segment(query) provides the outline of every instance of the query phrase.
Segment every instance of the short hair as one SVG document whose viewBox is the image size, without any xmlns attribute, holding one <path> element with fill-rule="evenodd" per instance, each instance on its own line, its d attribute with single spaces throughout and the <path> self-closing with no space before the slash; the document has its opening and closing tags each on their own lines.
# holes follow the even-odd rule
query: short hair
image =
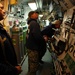
<svg viewBox="0 0 75 75">
<path fill-rule="evenodd" d="M 38 19 L 38 12 L 34 11 L 30 11 L 28 14 L 28 19 Z"/>
<path fill-rule="evenodd" d="M 39 14 L 39 12 L 37 11 L 30 11 L 28 14 L 29 19 L 31 16 L 32 15 L 35 13 Z"/>
</svg>

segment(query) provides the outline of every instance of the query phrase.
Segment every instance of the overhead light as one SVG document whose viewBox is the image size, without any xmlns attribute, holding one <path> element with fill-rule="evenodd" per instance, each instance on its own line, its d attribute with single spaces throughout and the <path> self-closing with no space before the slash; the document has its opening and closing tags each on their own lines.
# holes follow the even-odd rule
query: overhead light
<svg viewBox="0 0 75 75">
<path fill-rule="evenodd" d="M 37 9 L 37 7 L 35 2 L 31 3 L 28 3 L 29 6 L 33 11 Z"/>
<path fill-rule="evenodd" d="M 43 14 L 39 14 L 39 17 L 43 17 Z"/>
</svg>

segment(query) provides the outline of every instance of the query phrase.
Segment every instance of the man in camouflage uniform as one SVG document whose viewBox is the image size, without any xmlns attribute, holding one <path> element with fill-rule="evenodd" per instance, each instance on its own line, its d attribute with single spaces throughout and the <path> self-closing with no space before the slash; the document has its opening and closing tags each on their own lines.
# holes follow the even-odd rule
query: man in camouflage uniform
<svg viewBox="0 0 75 75">
<path fill-rule="evenodd" d="M 47 50 L 46 49 L 46 43 L 42 35 L 41 34 L 40 27 L 37 21 L 38 17 L 38 13 L 37 13 L 33 11 L 31 11 L 30 13 L 29 11 L 28 18 L 29 16 L 28 20 L 27 25 L 28 23 L 28 31 L 27 35 L 26 46 L 28 50 L 28 75 L 36 75 L 36 71 L 38 70 L 39 66 L 39 64 L 41 61 L 43 54 L 42 55 L 43 51 Z"/>
</svg>

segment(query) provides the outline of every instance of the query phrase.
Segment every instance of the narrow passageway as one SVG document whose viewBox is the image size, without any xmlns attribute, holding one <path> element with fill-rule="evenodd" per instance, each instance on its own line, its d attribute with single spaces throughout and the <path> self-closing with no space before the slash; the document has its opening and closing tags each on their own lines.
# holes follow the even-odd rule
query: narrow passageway
<svg viewBox="0 0 75 75">
<path fill-rule="evenodd" d="M 41 63 L 40 66 L 39 70 L 38 70 L 36 75 L 55 75 L 54 70 L 53 64 L 51 56 L 51 53 L 47 50 L 45 54 L 42 59 L 44 62 L 43 66 Z M 28 70 L 28 57 L 27 57 L 22 66 L 22 70 L 23 70 L 21 74 L 19 75 L 26 75 Z"/>
</svg>

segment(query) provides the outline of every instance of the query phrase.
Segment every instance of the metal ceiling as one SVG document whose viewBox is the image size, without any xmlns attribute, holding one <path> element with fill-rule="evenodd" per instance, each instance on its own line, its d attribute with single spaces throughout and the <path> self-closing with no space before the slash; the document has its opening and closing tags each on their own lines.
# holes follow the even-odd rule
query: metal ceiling
<svg viewBox="0 0 75 75">
<path fill-rule="evenodd" d="M 28 5 L 28 2 L 36 2 L 38 10 L 39 11 L 48 10 L 50 9 L 48 9 L 51 2 L 53 2 L 53 4 L 56 3 L 57 5 L 56 4 L 56 8 L 58 4 L 59 6 L 60 4 L 60 7 L 64 7 L 64 10 L 67 9 L 66 7 L 70 8 L 68 7 L 72 7 L 72 4 L 74 7 L 75 3 L 75 0 L 18 0 L 18 4 L 20 5 L 20 4 L 24 5 Z"/>
<path fill-rule="evenodd" d="M 18 4 L 25 7 L 26 6 L 28 6 L 28 2 L 36 2 L 38 10 L 37 8 L 38 13 L 39 12 L 43 14 L 44 14 L 44 16 L 45 18 L 50 16 L 51 12 L 53 12 L 57 14 L 55 15 L 59 15 L 60 11 L 63 12 L 64 12 L 68 9 L 74 6 L 75 6 L 75 0 L 18 0 Z M 49 6 L 52 1 L 53 9 L 50 13 L 49 9 L 50 7 Z"/>
</svg>

